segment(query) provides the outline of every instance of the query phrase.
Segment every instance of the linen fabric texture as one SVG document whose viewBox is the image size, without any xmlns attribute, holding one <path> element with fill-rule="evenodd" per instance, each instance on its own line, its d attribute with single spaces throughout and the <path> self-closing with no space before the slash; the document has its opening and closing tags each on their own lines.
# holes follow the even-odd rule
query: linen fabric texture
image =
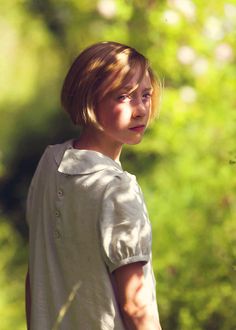
<svg viewBox="0 0 236 330">
<path fill-rule="evenodd" d="M 66 330 L 74 329 L 89 330 L 125 330 L 117 304 L 112 272 L 123 265 L 139 261 L 145 263 L 144 268 L 145 280 L 150 292 L 154 311 L 158 315 L 155 292 L 155 281 L 151 264 L 151 227 L 141 190 L 134 176 L 124 171 L 119 163 L 95 151 L 74 149 L 72 139 L 62 144 L 47 147 L 40 161 L 30 186 L 27 202 L 27 220 L 30 232 L 30 250 L 29 263 L 31 294 L 31 330 L 52 330 L 61 312 L 61 317 L 59 329 Z"/>
</svg>

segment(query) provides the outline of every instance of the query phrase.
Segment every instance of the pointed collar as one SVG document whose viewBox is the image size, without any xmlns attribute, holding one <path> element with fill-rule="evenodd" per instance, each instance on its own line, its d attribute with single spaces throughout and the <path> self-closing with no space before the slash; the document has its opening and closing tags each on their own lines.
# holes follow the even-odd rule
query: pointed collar
<svg viewBox="0 0 236 330">
<path fill-rule="evenodd" d="M 120 163 L 115 161 L 99 152 L 91 150 L 81 150 L 73 148 L 73 139 L 60 145 L 55 146 L 54 158 L 58 166 L 58 172 L 70 175 L 87 174 L 97 172 L 106 169 L 112 169 L 119 172 L 123 172 L 123 170 Z"/>
</svg>

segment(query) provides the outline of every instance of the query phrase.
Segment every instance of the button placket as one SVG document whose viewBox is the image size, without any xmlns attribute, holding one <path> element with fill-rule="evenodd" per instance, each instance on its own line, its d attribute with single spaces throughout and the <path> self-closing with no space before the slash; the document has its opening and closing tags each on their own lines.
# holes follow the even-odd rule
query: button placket
<svg viewBox="0 0 236 330">
<path fill-rule="evenodd" d="M 54 236 L 56 239 L 60 239 L 63 235 L 62 236 L 61 218 L 61 210 L 63 201 L 64 193 L 63 189 L 61 185 L 60 184 L 57 188 L 56 197 L 55 214 L 54 212 L 55 216 L 54 232 Z"/>
<path fill-rule="evenodd" d="M 57 239 L 61 238 L 62 234 L 61 233 L 60 224 L 61 220 L 60 222 L 61 218 L 60 220 L 61 214 L 60 212 L 57 208 L 55 211 L 55 222 L 54 237 Z"/>
</svg>

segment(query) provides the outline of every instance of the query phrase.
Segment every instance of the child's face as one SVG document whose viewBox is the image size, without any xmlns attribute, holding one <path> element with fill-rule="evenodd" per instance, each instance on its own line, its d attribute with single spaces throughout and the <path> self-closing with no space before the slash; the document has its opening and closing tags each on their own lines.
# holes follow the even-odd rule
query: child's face
<svg viewBox="0 0 236 330">
<path fill-rule="evenodd" d="M 139 70 L 137 69 L 134 75 L 127 84 L 123 86 L 117 91 L 110 93 L 99 102 L 95 110 L 97 115 L 98 122 L 103 129 L 102 133 L 104 138 L 104 142 L 108 141 L 114 143 L 114 146 L 126 144 L 136 144 L 140 142 L 148 124 L 151 108 L 151 102 L 152 86 L 148 72 L 147 71 L 136 89 L 130 92 L 138 83 L 139 75 Z"/>
</svg>

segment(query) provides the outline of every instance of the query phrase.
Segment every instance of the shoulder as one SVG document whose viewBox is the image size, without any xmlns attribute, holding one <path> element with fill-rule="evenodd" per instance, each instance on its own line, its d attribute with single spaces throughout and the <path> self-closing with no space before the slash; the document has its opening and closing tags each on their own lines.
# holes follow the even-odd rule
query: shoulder
<svg viewBox="0 0 236 330">
<path fill-rule="evenodd" d="M 116 173 L 110 176 L 109 182 L 107 182 L 104 196 L 106 201 L 110 200 L 124 206 L 127 205 L 143 205 L 144 201 L 143 195 L 140 187 L 137 181 L 135 176 L 125 171 L 120 173 Z"/>
<path fill-rule="evenodd" d="M 108 183 L 107 185 L 107 189 L 132 189 L 138 186 L 138 184 L 135 176 L 125 171 L 117 171 L 117 170 L 113 168 L 114 169 L 111 168 L 104 172 L 111 178 Z"/>
<path fill-rule="evenodd" d="M 71 141 L 66 141 L 66 142 L 59 144 L 52 145 L 48 145 L 44 150 L 41 156 L 39 161 L 39 165 L 44 162 L 47 161 L 52 161 L 59 165 L 61 161 L 66 150 L 71 148 Z"/>
<path fill-rule="evenodd" d="M 127 188 L 130 190 L 140 191 L 140 187 L 137 181 L 136 176 L 126 171 L 124 171 L 122 170 L 114 176 L 114 181 L 113 179 L 109 186 L 113 186 L 115 187 L 117 186 L 121 188 Z"/>
</svg>

